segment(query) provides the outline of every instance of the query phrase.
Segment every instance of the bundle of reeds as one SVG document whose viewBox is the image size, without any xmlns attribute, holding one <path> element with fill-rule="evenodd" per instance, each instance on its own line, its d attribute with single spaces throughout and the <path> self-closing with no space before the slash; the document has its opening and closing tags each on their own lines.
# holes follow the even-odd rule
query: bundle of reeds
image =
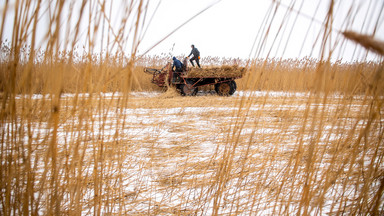
<svg viewBox="0 0 384 216">
<path fill-rule="evenodd" d="M 190 78 L 207 77 L 215 77 L 213 78 L 219 77 L 223 77 L 230 78 L 234 77 L 238 78 L 242 77 L 245 73 L 246 71 L 245 67 L 240 67 L 236 65 L 228 66 L 229 65 L 225 65 L 220 67 L 198 68 L 190 68 L 188 72 L 186 73 L 186 77 Z"/>
</svg>

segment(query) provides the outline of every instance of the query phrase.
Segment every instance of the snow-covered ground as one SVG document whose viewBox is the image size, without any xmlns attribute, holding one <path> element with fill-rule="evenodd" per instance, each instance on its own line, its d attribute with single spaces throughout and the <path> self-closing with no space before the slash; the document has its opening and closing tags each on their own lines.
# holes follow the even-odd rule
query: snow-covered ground
<svg viewBox="0 0 384 216">
<path fill-rule="evenodd" d="M 382 172 L 384 166 L 378 154 L 383 154 L 383 145 L 377 142 L 381 130 L 376 126 L 384 124 L 383 118 L 369 122 L 369 103 L 363 102 L 364 97 L 348 98 L 338 95 L 331 95 L 324 101 L 322 97 L 316 98 L 308 93 L 252 92 L 240 91 L 229 97 L 220 97 L 201 92 L 195 97 L 185 97 L 161 98 L 162 92 L 133 92 L 123 101 L 124 94 L 105 93 L 92 96 L 85 94 L 77 95 L 79 101 L 74 102 L 75 94 L 62 94 L 61 116 L 56 132 L 51 120 L 41 120 L 28 124 L 21 120 L 17 124 L 5 123 L 3 131 L 9 134 L 13 126 L 22 127 L 31 134 L 24 133 L 23 142 L 32 144 L 32 164 L 36 164 L 36 189 L 40 186 L 45 171 L 49 171 L 52 165 L 44 159 L 50 157 L 49 146 L 55 133 L 62 200 L 62 208 L 69 212 L 80 204 L 82 215 L 92 214 L 99 209 L 104 214 L 159 215 L 209 215 L 213 214 L 232 215 L 270 215 L 302 213 L 321 214 L 333 214 L 339 211 L 350 212 L 353 207 L 361 202 L 361 190 L 370 197 L 376 191 L 380 179 L 369 178 L 364 181 L 360 177 Z M 44 197 L 49 199 L 49 186 L 34 194 L 43 197 L 41 213 L 44 213 Z M 48 96 L 34 95 L 31 100 L 49 100 Z M 75 202 L 75 196 L 81 196 L 80 203 Z M 363 135 L 366 141 L 362 142 Z"/>
</svg>

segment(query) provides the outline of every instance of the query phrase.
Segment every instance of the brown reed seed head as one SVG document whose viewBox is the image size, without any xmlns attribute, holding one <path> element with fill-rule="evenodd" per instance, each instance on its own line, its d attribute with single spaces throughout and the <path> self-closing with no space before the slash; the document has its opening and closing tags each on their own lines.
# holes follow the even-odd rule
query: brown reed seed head
<svg viewBox="0 0 384 216">
<path fill-rule="evenodd" d="M 376 39 L 372 36 L 360 34 L 352 31 L 346 31 L 342 34 L 347 38 L 354 41 L 362 46 L 379 54 L 383 56 L 384 54 L 384 42 Z"/>
</svg>

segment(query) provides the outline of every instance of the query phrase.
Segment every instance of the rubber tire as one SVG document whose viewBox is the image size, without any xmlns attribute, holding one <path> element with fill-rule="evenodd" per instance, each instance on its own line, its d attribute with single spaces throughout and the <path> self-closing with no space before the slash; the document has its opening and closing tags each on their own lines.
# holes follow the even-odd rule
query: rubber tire
<svg viewBox="0 0 384 216">
<path fill-rule="evenodd" d="M 195 96 L 197 94 L 198 90 L 198 88 L 197 87 L 193 87 L 191 86 L 195 83 L 189 80 L 186 80 L 186 84 L 181 84 L 180 87 L 180 91 L 182 96 Z"/>
<path fill-rule="evenodd" d="M 233 93 L 230 95 L 233 95 L 235 93 L 237 89 L 237 85 L 235 81 L 233 80 L 230 82 L 233 87 Z"/>
<path fill-rule="evenodd" d="M 234 94 L 237 88 L 236 82 L 232 80 L 232 81 L 220 83 L 215 84 L 215 91 L 216 91 L 218 95 L 223 96 L 229 96 Z"/>
</svg>

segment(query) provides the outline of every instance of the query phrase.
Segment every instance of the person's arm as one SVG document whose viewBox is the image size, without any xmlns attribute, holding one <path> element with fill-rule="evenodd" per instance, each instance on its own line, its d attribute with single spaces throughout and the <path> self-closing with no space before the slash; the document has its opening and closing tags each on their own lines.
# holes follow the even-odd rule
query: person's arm
<svg viewBox="0 0 384 216">
<path fill-rule="evenodd" d="M 190 54 L 187 56 L 190 57 L 193 53 L 193 49 L 192 49 Z"/>
</svg>

